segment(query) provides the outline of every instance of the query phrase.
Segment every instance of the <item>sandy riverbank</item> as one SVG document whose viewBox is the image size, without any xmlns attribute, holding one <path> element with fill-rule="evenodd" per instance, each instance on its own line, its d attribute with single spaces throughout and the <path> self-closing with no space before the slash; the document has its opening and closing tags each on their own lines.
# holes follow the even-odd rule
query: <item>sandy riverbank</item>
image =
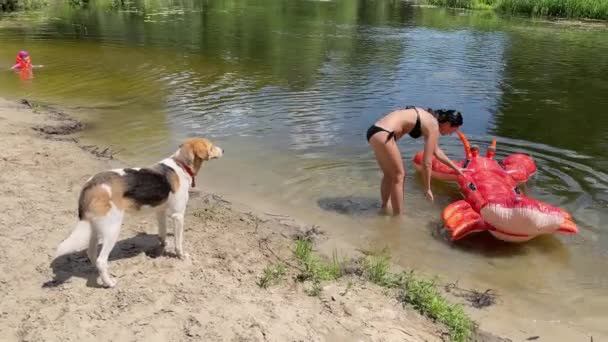
<svg viewBox="0 0 608 342">
<path fill-rule="evenodd" d="M 185 262 L 169 256 L 154 257 L 157 230 L 152 217 L 143 215 L 129 216 L 123 226 L 120 239 L 110 257 L 110 270 L 119 282 L 115 290 L 96 287 L 97 274 L 83 252 L 52 262 L 51 258 L 59 242 L 71 231 L 76 219 L 76 202 L 81 184 L 95 171 L 112 167 L 130 166 L 112 157 L 111 151 L 80 144 L 78 138 L 85 126 L 60 112 L 0 99 L 0 174 L 2 215 L 0 221 L 0 330 L 4 341 L 184 341 L 189 340 L 212 341 L 441 341 L 444 328 L 421 316 L 411 308 L 405 308 L 381 288 L 357 278 L 346 278 L 328 283 L 318 297 L 307 296 L 301 284 L 288 277 L 280 284 L 263 290 L 256 284 L 265 266 L 280 259 L 292 259 L 293 236 L 308 228 L 281 216 L 252 212 L 249 208 L 198 189 L 193 190 L 185 225 L 185 249 L 193 258 Z M 477 340 L 496 341 L 492 336 Z M 172 251 L 172 235 L 168 247 Z"/>
</svg>

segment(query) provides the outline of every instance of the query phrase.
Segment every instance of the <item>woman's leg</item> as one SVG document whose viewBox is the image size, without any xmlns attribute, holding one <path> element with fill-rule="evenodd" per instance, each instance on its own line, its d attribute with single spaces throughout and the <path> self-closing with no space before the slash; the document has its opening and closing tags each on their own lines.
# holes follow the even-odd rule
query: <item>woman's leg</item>
<svg viewBox="0 0 608 342">
<path fill-rule="evenodd" d="M 381 188 L 382 204 L 385 209 L 390 197 L 393 214 L 398 215 L 402 214 L 403 208 L 403 189 L 405 173 L 402 157 L 397 145 L 394 139 L 386 140 L 388 133 L 384 132 L 379 132 L 370 138 L 370 144 L 375 153 L 378 163 L 384 174 Z"/>
<path fill-rule="evenodd" d="M 387 210 L 387 205 L 390 198 L 391 185 L 391 181 L 389 177 L 385 174 L 382 178 L 381 189 L 381 195 L 382 205 L 381 207 L 384 212 L 388 211 Z"/>
</svg>

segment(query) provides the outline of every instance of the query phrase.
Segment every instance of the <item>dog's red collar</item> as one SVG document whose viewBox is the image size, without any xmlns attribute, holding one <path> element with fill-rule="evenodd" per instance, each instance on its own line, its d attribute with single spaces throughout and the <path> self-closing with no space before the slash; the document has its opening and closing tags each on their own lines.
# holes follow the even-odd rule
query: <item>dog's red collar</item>
<svg viewBox="0 0 608 342">
<path fill-rule="evenodd" d="M 187 174 L 191 176 L 192 181 L 191 185 L 194 189 L 195 185 L 195 174 L 191 168 L 180 160 L 175 159 L 175 161 Z"/>
</svg>

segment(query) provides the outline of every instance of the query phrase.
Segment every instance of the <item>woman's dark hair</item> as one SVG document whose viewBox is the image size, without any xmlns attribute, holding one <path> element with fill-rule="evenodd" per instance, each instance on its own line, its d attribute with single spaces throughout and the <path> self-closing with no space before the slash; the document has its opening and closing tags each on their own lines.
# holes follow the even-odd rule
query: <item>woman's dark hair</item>
<svg viewBox="0 0 608 342">
<path fill-rule="evenodd" d="M 437 119 L 440 124 L 445 122 L 449 122 L 452 127 L 457 127 L 463 125 L 463 118 L 461 112 L 455 110 L 437 109 L 435 110 L 427 107 L 427 111 L 437 118 Z"/>
</svg>

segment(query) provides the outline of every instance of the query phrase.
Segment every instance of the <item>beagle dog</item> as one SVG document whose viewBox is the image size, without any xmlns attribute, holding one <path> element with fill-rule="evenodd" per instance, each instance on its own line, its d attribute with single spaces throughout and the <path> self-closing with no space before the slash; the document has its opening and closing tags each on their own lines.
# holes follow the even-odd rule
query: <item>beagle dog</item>
<svg viewBox="0 0 608 342">
<path fill-rule="evenodd" d="M 191 138 L 182 143 L 173 155 L 148 168 L 126 168 L 101 172 L 91 177 L 84 185 L 80 193 L 78 205 L 78 215 L 79 221 L 69 237 L 57 247 L 56 258 L 88 247 L 87 255 L 92 264 L 96 266 L 103 284 L 108 287 L 114 287 L 117 283 L 110 275 L 108 269 L 108 257 L 117 241 L 125 212 L 138 210 L 148 207 L 156 211 L 160 243 L 163 248 L 166 242 L 166 231 L 167 217 L 174 222 L 175 247 L 176 255 L 181 259 L 189 258 L 183 248 L 183 228 L 185 211 L 189 196 L 189 186 L 195 187 L 195 178 L 204 161 L 219 158 L 223 155 L 223 150 L 206 139 L 200 138 Z M 98 256 L 98 242 L 103 244 Z"/>
</svg>

